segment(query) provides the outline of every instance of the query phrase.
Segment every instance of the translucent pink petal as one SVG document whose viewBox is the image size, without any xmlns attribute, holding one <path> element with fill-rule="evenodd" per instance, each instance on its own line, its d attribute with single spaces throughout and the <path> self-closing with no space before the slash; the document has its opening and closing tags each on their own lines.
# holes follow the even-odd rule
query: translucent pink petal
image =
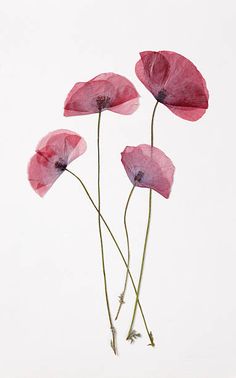
<svg viewBox="0 0 236 378">
<path fill-rule="evenodd" d="M 63 172 L 69 163 L 85 152 L 86 148 L 86 142 L 81 136 L 68 130 L 61 129 L 49 133 L 38 143 L 36 150 L 36 154 L 32 157 L 28 166 L 28 178 L 32 187 L 40 196 L 44 196 L 44 195 Z"/>
<path fill-rule="evenodd" d="M 191 121 L 195 121 L 203 115 L 208 107 L 208 100 L 209 96 L 205 81 L 201 74 L 190 60 L 179 54 L 169 51 L 162 51 L 156 52 L 148 51 L 140 54 L 142 59 L 136 64 L 136 73 L 138 77 L 147 88 L 154 96 L 157 100 L 165 105 L 173 112 L 180 117 Z"/>
<path fill-rule="evenodd" d="M 91 80 L 84 84 L 75 91 L 74 86 L 72 89 L 73 93 L 70 97 L 69 101 L 65 102 L 65 109 L 64 114 L 65 116 L 78 115 L 83 115 L 97 113 L 99 112 L 98 104 L 97 103 L 97 99 L 101 97 L 112 99 L 114 95 L 114 87 L 108 81 L 102 80 Z"/>
<path fill-rule="evenodd" d="M 143 187 L 153 189 L 166 198 L 168 198 L 170 194 L 171 188 L 173 183 L 173 179 L 175 168 L 171 160 L 159 149 L 155 147 L 151 147 L 150 145 L 143 144 L 136 147 L 127 146 L 121 154 L 122 158 L 121 159 L 127 174 L 129 178 L 132 183 L 139 187 Z"/>
<path fill-rule="evenodd" d="M 41 152 L 44 151 L 46 152 L 48 157 L 48 151 L 59 157 L 65 159 L 69 163 L 79 156 L 85 152 L 86 148 L 86 144 L 85 140 L 76 133 L 69 130 L 64 129 L 60 129 L 49 133 L 37 144 L 36 151 L 40 150 Z"/>
<path fill-rule="evenodd" d="M 203 109 L 191 107 L 179 107 L 175 106 L 167 105 L 168 109 L 170 110 L 176 115 L 182 118 L 183 119 L 190 121 L 196 121 L 202 117 L 205 114 L 206 110 L 207 109 Z"/>
<path fill-rule="evenodd" d="M 31 159 L 28 166 L 28 178 L 30 183 L 32 187 L 36 192 L 38 194 L 42 197 L 44 196 L 46 192 L 50 189 L 53 184 L 61 174 L 59 170 L 55 170 L 54 164 L 48 162 L 47 164 L 42 163 L 42 160 L 37 153 Z"/>
<path fill-rule="evenodd" d="M 129 115 L 135 112 L 137 109 L 139 105 L 139 98 L 136 97 L 136 98 L 130 100 L 118 105 L 110 107 L 108 110 L 109 110 L 116 113 L 125 115 Z"/>
<path fill-rule="evenodd" d="M 169 73 L 170 68 L 169 64 L 167 60 L 163 55 L 153 52 L 149 51 L 145 51 L 140 53 L 141 58 L 136 64 L 135 68 L 136 74 L 139 79 L 154 96 L 155 98 L 159 92 L 162 88 L 166 81 Z"/>
<path fill-rule="evenodd" d="M 67 96 L 67 97 L 64 104 L 64 116 L 70 116 L 79 115 L 76 113 L 78 113 L 77 111 L 72 109 L 73 110 L 68 109 L 70 108 L 71 99 L 74 94 L 81 88 L 82 88 L 85 83 L 84 82 L 80 82 L 75 84 Z"/>
<path fill-rule="evenodd" d="M 108 73 L 106 74 L 102 74 L 98 77 L 102 77 L 112 84 L 114 89 L 114 94 L 112 99 L 110 103 L 110 106 L 108 110 L 118 113 L 126 115 L 131 114 L 136 110 L 139 105 L 139 95 L 133 84 L 126 78 L 120 75 L 112 73 Z M 97 76 L 95 79 L 97 80 Z"/>
<path fill-rule="evenodd" d="M 139 96 L 133 84 L 126 78 L 120 75 L 112 73 L 104 73 L 97 76 L 86 83 L 76 83 L 68 95 L 64 107 L 64 115 L 66 116 L 81 115 L 97 113 L 104 110 L 110 110 L 122 114 L 131 114 L 137 109 Z"/>
</svg>

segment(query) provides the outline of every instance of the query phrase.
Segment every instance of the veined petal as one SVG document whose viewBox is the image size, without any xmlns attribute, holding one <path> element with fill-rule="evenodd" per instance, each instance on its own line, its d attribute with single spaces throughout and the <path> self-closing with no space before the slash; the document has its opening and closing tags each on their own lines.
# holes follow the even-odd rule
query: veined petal
<svg viewBox="0 0 236 378">
<path fill-rule="evenodd" d="M 157 52 L 148 51 L 140 53 L 142 59 L 138 61 L 136 65 L 136 74 L 141 81 L 157 100 L 165 105 L 174 113 L 180 117 L 192 121 L 196 121 L 203 115 L 208 107 L 208 100 L 209 96 L 205 81 L 201 74 L 192 62 L 183 56 L 177 53 L 169 51 L 161 51 Z"/>
<path fill-rule="evenodd" d="M 81 115 L 97 113 L 100 111 L 109 110 L 122 114 L 131 114 L 136 110 L 139 104 L 138 100 L 139 96 L 138 93 L 133 85 L 129 80 L 122 76 L 111 72 L 107 73 L 103 73 L 97 76 L 85 83 L 77 83 L 69 93 L 65 102 L 64 111 L 65 116 Z"/>
<path fill-rule="evenodd" d="M 64 109 L 65 109 L 64 114 L 65 116 L 78 115 L 94 114 L 99 112 L 98 99 L 102 97 L 109 99 L 109 103 L 114 93 L 114 89 L 112 85 L 108 81 L 102 80 L 91 80 L 81 86 L 78 86 L 77 90 L 73 87 L 67 98 Z M 101 110 L 104 110 L 108 107 L 105 107 Z M 73 93 L 70 95 L 71 91 Z"/>
<path fill-rule="evenodd" d="M 170 66 L 166 58 L 162 55 L 151 51 L 147 51 L 140 53 L 141 58 L 136 64 L 135 70 L 136 74 L 139 79 L 154 96 L 155 98 L 163 87 L 168 77 L 170 69 Z"/>
<path fill-rule="evenodd" d="M 171 188 L 173 183 L 173 179 L 175 168 L 171 160 L 159 149 L 146 144 L 144 144 L 134 147 L 127 146 L 121 154 L 122 157 L 121 160 L 128 176 L 133 185 L 140 187 L 153 189 L 166 198 L 168 198 L 170 194 Z"/>
<path fill-rule="evenodd" d="M 36 154 L 32 157 L 28 166 L 28 178 L 33 189 L 42 197 L 49 189 L 66 168 L 69 163 L 85 152 L 86 148 L 86 142 L 80 135 L 68 130 L 61 129 L 48 133 L 38 144 L 36 150 Z"/>
<path fill-rule="evenodd" d="M 168 108 L 170 110 L 176 115 L 182 118 L 183 119 L 190 121 L 196 121 L 198 120 L 205 114 L 206 110 L 206 109 L 197 108 L 191 107 L 182 107 L 176 106 L 166 105 Z"/>
</svg>

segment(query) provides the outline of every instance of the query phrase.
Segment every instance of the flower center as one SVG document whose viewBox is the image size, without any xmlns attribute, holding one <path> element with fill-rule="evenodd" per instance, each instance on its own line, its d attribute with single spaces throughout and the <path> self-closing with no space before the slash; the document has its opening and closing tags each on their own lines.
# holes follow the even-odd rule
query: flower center
<svg viewBox="0 0 236 378">
<path fill-rule="evenodd" d="M 109 107 L 110 101 L 110 97 L 106 96 L 98 96 L 96 100 L 99 112 L 100 111 L 104 109 Z"/>
<path fill-rule="evenodd" d="M 61 157 L 59 160 L 55 162 L 55 168 L 60 171 L 64 171 L 66 169 L 67 165 L 63 159 Z"/>
<path fill-rule="evenodd" d="M 141 182 L 142 179 L 144 175 L 144 172 L 140 171 L 135 175 L 134 180 L 135 181 Z"/>
<path fill-rule="evenodd" d="M 167 95 L 167 91 L 164 89 L 163 89 L 159 91 L 157 95 L 156 100 L 159 102 L 163 102 Z"/>
</svg>

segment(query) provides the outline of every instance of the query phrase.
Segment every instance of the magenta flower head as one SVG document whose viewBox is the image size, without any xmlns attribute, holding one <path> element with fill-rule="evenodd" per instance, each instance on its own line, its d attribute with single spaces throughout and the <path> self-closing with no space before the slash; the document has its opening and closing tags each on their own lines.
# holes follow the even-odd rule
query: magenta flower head
<svg viewBox="0 0 236 378">
<path fill-rule="evenodd" d="M 43 197 L 53 184 L 66 168 L 68 164 L 85 152 L 86 148 L 86 142 L 81 136 L 68 130 L 61 129 L 49 133 L 40 141 L 36 148 L 36 152 L 29 162 L 28 169 L 28 179 L 33 189 L 42 197 Z"/>
<path fill-rule="evenodd" d="M 195 121 L 202 117 L 208 107 L 208 100 L 209 96 L 205 80 L 192 62 L 183 56 L 177 53 L 169 51 L 162 51 L 156 52 L 150 51 L 140 52 L 141 59 L 136 64 L 135 70 L 137 76 L 140 80 L 153 95 L 157 101 L 162 103 L 170 109 L 173 113 L 182 118 L 191 121 Z"/>
<path fill-rule="evenodd" d="M 171 188 L 173 183 L 173 179 L 175 168 L 171 160 L 159 149 L 146 144 L 142 144 L 135 147 L 127 146 L 121 154 L 122 157 L 121 160 L 128 176 L 133 185 L 140 187 L 153 189 L 166 198 L 168 198 L 170 194 Z"/>
<path fill-rule="evenodd" d="M 67 96 L 64 107 L 64 116 L 70 116 L 83 115 L 97 113 L 106 110 L 108 110 L 125 115 L 132 114 L 137 108 L 139 104 L 139 95 L 134 86 L 129 80 L 122 76 L 114 73 L 103 73 L 86 82 L 77 82 Z"/>
</svg>

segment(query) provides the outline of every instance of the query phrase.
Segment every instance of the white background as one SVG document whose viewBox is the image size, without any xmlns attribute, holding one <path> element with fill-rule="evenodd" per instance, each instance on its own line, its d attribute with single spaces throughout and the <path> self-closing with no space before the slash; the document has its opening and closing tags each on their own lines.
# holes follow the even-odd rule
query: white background
<svg viewBox="0 0 236 378">
<path fill-rule="evenodd" d="M 0 282 L 0 378 L 7 378 L 202 378 L 236 378 L 235 234 L 235 38 L 235 1 L 192 1 L 176 0 L 130 1 L 83 0 L 13 1 L 9 0 L 1 3 L 0 20 L 1 185 L 0 210 L 1 223 Z M 85 180 L 94 198 L 96 194 L 96 115 L 67 118 L 63 117 L 63 105 L 66 95 L 76 81 L 85 81 L 102 72 L 112 71 L 128 77 L 135 85 L 141 96 L 141 107 L 130 117 L 104 111 L 102 122 L 102 208 L 125 252 L 125 243 L 122 221 L 123 208 L 131 185 L 120 162 L 120 153 L 125 146 L 149 142 L 150 119 L 155 100 L 135 76 L 134 67 L 141 50 L 164 50 L 178 51 L 194 62 L 207 80 L 210 96 L 209 110 L 201 120 L 191 123 L 178 118 L 161 104 L 158 109 L 155 124 L 155 142 L 173 161 L 176 167 L 175 181 L 169 201 L 154 193 L 152 226 L 141 297 L 147 318 L 157 344 L 156 349 L 150 349 L 139 315 L 134 327 L 144 336 L 131 346 L 125 341 L 134 299 L 130 286 L 118 325 L 119 358 L 114 356 L 109 345 L 110 335 L 104 297 L 96 215 L 78 182 L 65 172 L 42 200 L 34 193 L 27 180 L 27 164 L 38 141 L 51 130 L 65 128 L 79 132 L 88 142 L 88 151 L 69 166 Z M 137 277 L 141 254 L 147 213 L 148 190 L 136 189 L 129 213 L 132 253 L 132 267 Z M 124 278 L 123 265 L 111 241 L 106 237 L 106 253 L 111 303 L 114 314 Z"/>
</svg>

